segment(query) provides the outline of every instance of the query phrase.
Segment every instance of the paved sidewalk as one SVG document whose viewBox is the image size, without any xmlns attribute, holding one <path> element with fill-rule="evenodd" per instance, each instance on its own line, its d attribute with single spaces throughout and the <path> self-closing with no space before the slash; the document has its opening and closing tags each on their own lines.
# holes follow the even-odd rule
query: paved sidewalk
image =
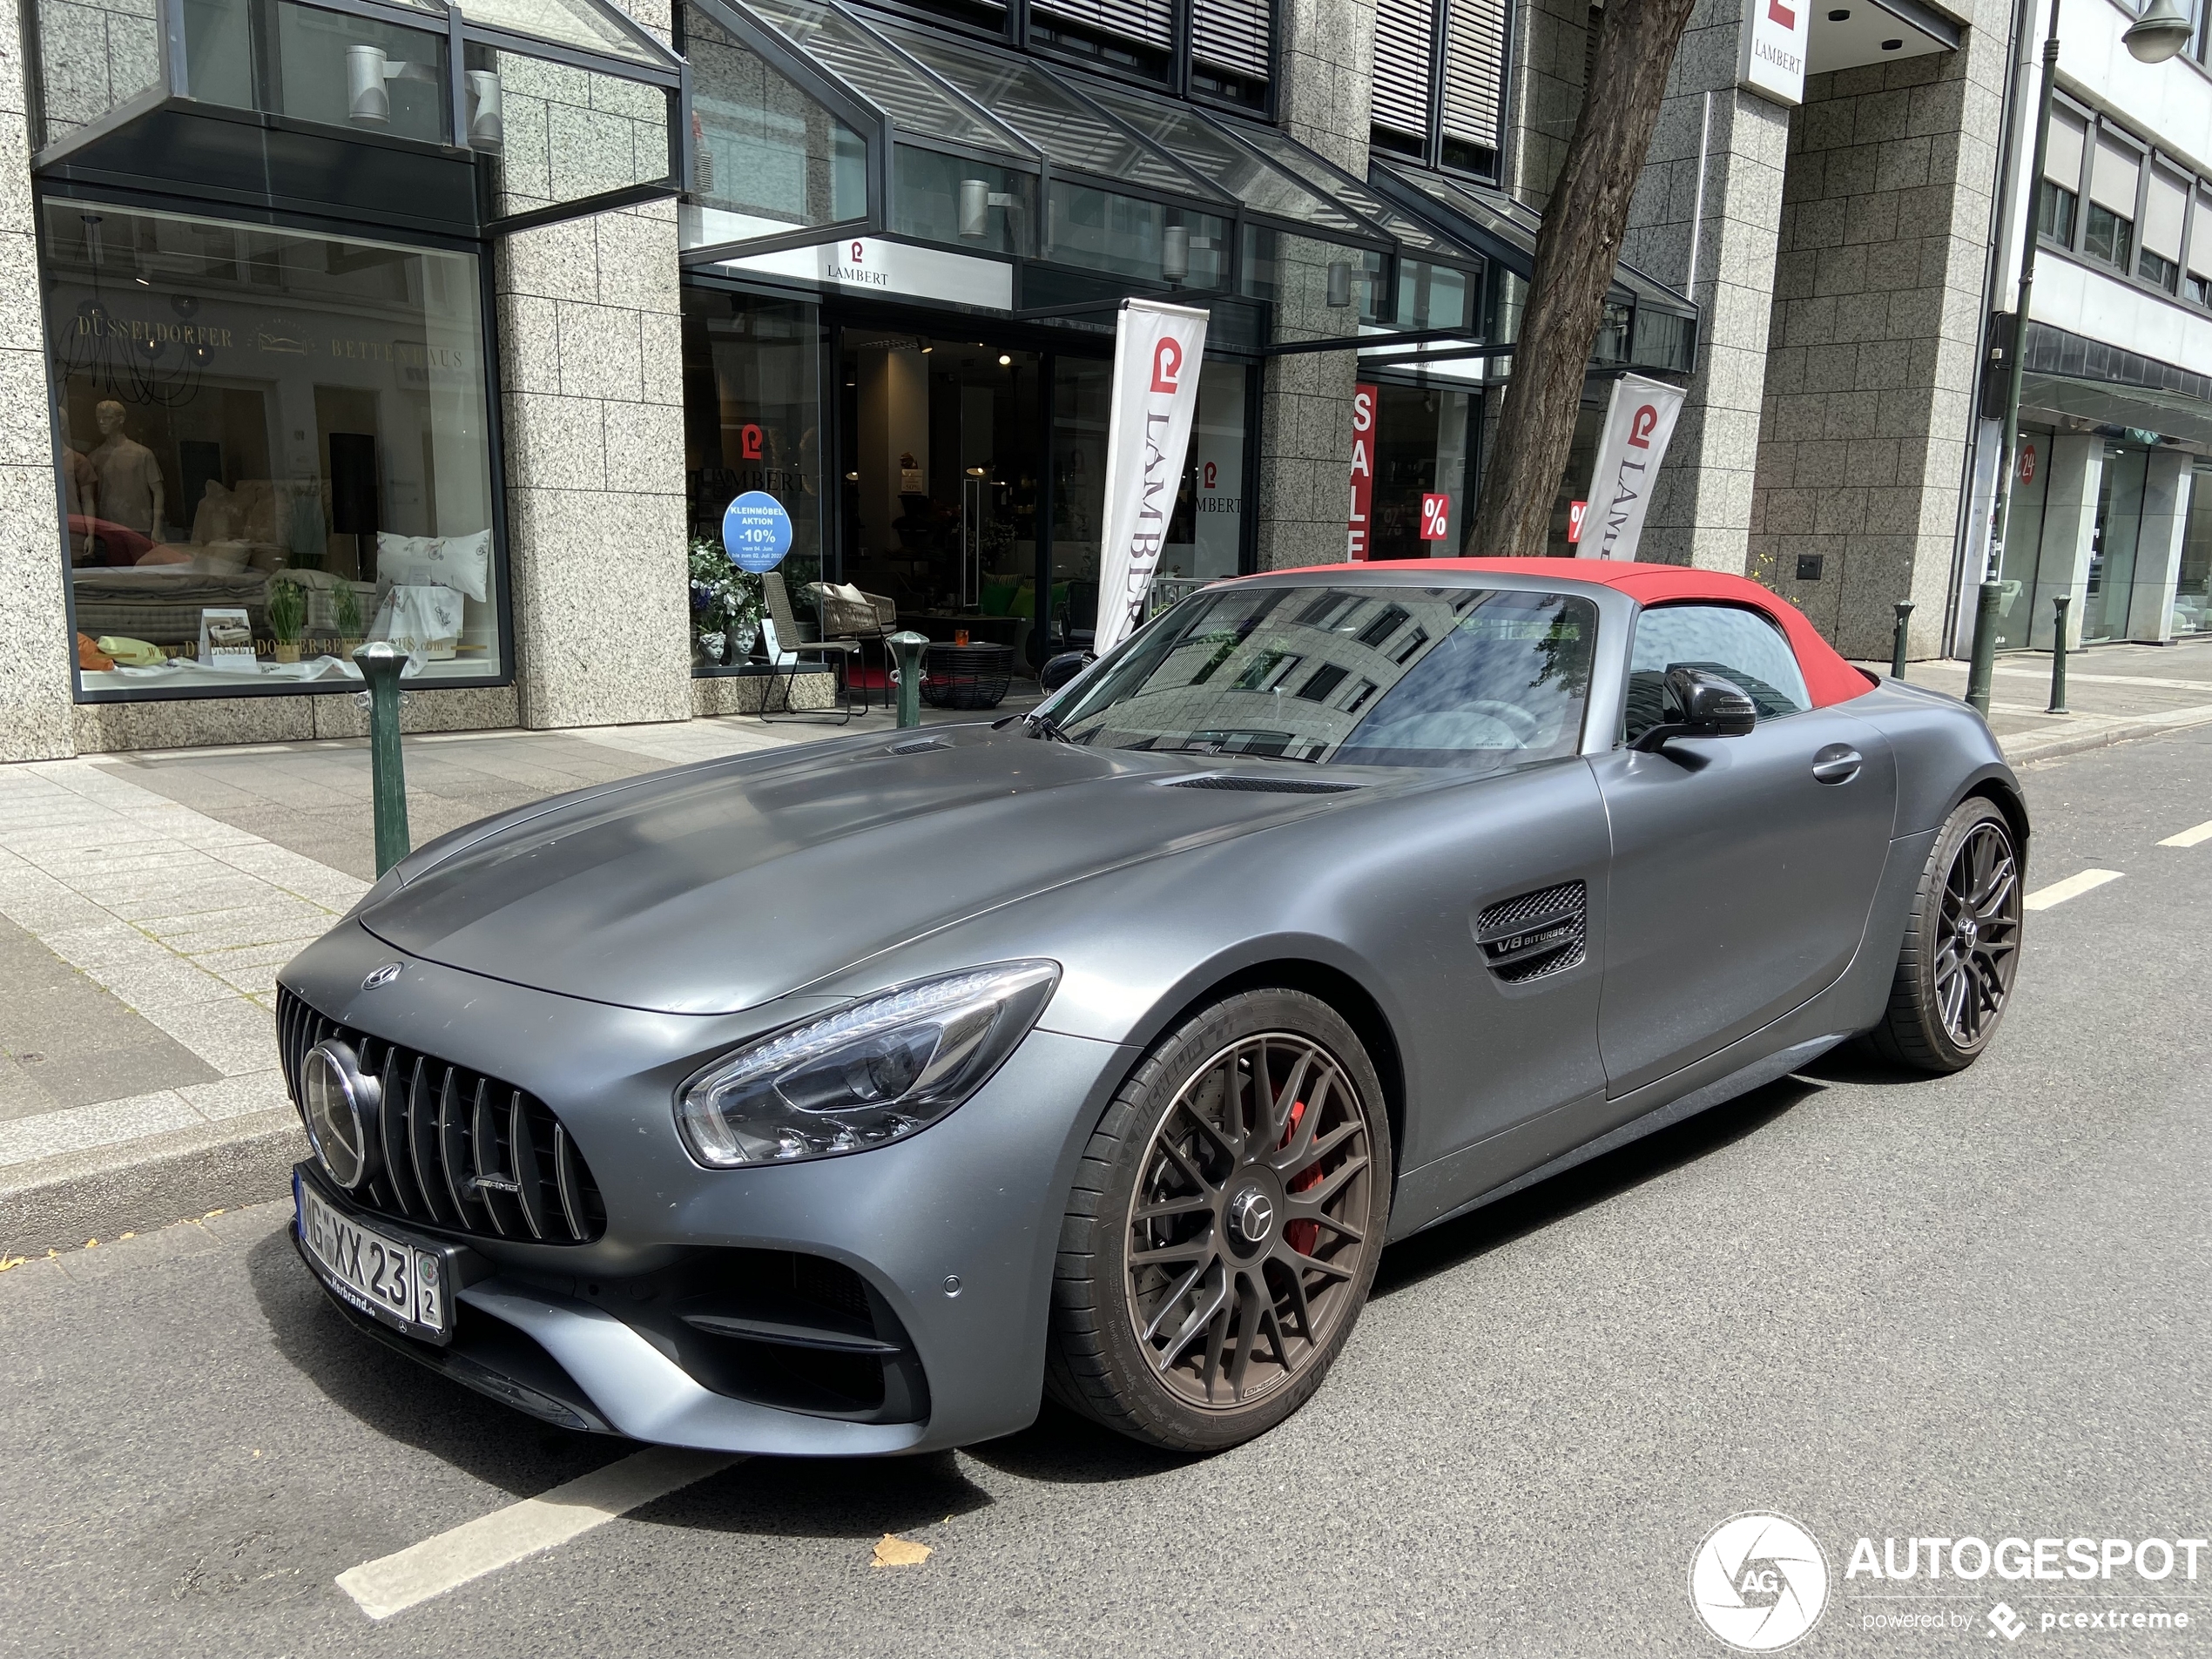
<svg viewBox="0 0 2212 1659">
<path fill-rule="evenodd" d="M 2212 636 L 2163 646 L 2128 644 L 2089 647 L 2068 652 L 2068 716 L 2047 713 L 2052 664 L 2048 652 L 2007 654 L 1997 658 L 1993 678 L 1989 722 L 2016 767 L 2036 759 L 2212 721 Z M 1910 664 L 1907 680 L 1964 697 L 1969 667 L 1964 661 L 1944 660 Z M 1885 674 L 1888 664 L 1865 663 L 1861 666 Z"/>
<path fill-rule="evenodd" d="M 273 1057 L 274 973 L 350 907 L 374 876 L 368 755 L 361 739 L 246 747 L 153 752 L 0 767 L 0 1260 L 128 1229 L 144 1231 L 280 1188 L 284 1171 L 305 1150 Z M 425 735 L 406 740 L 411 828 L 418 844 L 480 817 L 563 792 L 699 759 L 894 726 L 880 711 L 850 724 L 730 717 L 669 725 Z M 2098 647 L 2070 659 L 2071 717 L 2047 715 L 2048 657 L 2000 659 L 1991 721 L 2016 764 L 2164 730 L 2212 722 L 2212 639 L 2172 647 Z M 1913 682 L 1963 693 L 1966 664 L 1924 662 L 1908 671 Z"/>
</svg>

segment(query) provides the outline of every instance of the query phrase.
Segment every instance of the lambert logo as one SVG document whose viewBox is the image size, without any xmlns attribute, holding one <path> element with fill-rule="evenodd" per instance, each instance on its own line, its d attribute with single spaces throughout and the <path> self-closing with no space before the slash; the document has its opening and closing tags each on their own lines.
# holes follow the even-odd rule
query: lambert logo
<svg viewBox="0 0 2212 1659">
<path fill-rule="evenodd" d="M 1744 1652 L 1771 1652 L 1788 1647 L 1810 1632 L 1818 1622 L 1828 1600 L 1829 1575 L 1824 1555 L 1811 1535 L 1789 1517 L 1756 1512 L 1732 1517 L 1710 1533 L 1693 1557 L 1689 1577 L 1690 1600 L 1700 1621 L 1719 1641 Z"/>
</svg>

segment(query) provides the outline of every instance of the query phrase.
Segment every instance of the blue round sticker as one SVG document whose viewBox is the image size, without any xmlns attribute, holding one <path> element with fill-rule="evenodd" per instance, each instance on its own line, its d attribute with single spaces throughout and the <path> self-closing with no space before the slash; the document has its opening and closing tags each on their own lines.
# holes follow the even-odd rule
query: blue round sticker
<svg viewBox="0 0 2212 1659">
<path fill-rule="evenodd" d="M 793 539 L 793 527 L 788 512 L 776 498 L 762 490 L 744 492 L 727 507 L 723 522 L 723 537 L 726 552 L 736 565 L 750 573 L 761 573 L 774 569 L 788 553 Z"/>
</svg>

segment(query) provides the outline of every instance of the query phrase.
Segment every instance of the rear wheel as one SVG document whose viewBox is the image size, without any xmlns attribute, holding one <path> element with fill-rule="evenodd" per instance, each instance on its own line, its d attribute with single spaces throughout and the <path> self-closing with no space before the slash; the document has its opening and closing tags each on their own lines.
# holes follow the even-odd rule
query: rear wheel
<svg viewBox="0 0 2212 1659">
<path fill-rule="evenodd" d="M 1878 1051 L 1896 1063 L 1935 1075 L 1957 1071 L 1972 1063 L 1988 1044 L 2004 1015 L 2014 980 L 2021 934 L 2021 862 L 2010 824 L 2000 809 L 1984 798 L 1962 802 L 1937 836 L 1915 896 L 1885 1016 L 1868 1035 Z"/>
<path fill-rule="evenodd" d="M 1117 1093 L 1089 1143 L 1064 1220 L 1055 1276 L 1049 1388 L 1055 1398 L 1114 1429 L 1151 1444 L 1184 1450 L 1215 1450 L 1244 1441 L 1284 1420 L 1314 1393 L 1349 1334 L 1372 1283 L 1387 1216 L 1391 1147 L 1379 1080 L 1356 1035 L 1331 1008 L 1303 992 L 1264 989 L 1235 995 L 1198 1015 L 1161 1042 Z"/>
</svg>

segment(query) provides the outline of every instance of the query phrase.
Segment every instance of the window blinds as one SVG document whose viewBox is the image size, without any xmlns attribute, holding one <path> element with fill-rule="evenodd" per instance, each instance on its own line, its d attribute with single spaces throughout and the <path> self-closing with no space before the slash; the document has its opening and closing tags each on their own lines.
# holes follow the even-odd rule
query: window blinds
<svg viewBox="0 0 2212 1659">
<path fill-rule="evenodd" d="M 1165 51 L 1173 46 L 1172 8 L 1168 0 L 1032 0 L 1035 10 L 1062 20 Z"/>
<path fill-rule="evenodd" d="M 2087 128 L 2085 119 L 2054 101 L 2052 110 L 2046 154 L 2045 177 L 2070 192 L 2079 192 Z"/>
<path fill-rule="evenodd" d="M 2140 233 L 2141 246 L 2164 259 L 2176 262 L 2180 260 L 2184 219 L 2188 200 L 2188 186 L 2161 168 L 2154 167 L 2149 177 L 2143 222 Z"/>
<path fill-rule="evenodd" d="M 1211 66 L 1248 79 L 1267 81 L 1270 74 L 1271 0 L 1193 0 L 1192 48 L 1194 58 Z"/>
<path fill-rule="evenodd" d="M 1435 24 L 1435 0 L 1378 0 L 1371 119 L 1374 124 L 1426 139 L 1429 132 L 1430 78 Z"/>
<path fill-rule="evenodd" d="M 2194 219 L 2188 264 L 2190 273 L 2202 277 L 2212 278 L 2212 195 L 2200 193 L 2195 198 L 2193 209 Z"/>
<path fill-rule="evenodd" d="M 1500 147 L 1499 120 L 1502 101 L 1507 14 L 1504 0 L 1452 0 L 1448 15 L 1444 68 L 1443 122 L 1446 138 L 1462 140 L 1495 150 Z"/>
<path fill-rule="evenodd" d="M 2091 170 L 2090 197 L 2092 201 L 2133 222 L 2135 216 L 2141 158 L 2137 152 L 2101 131 L 2098 135 Z"/>
</svg>

